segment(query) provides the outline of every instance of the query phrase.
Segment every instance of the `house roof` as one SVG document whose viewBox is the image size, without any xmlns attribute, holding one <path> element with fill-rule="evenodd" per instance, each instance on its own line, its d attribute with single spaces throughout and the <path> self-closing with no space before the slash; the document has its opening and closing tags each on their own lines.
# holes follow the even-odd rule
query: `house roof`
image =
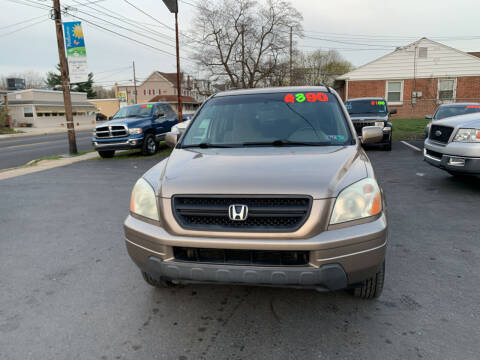
<svg viewBox="0 0 480 360">
<path fill-rule="evenodd" d="M 148 101 L 151 102 L 160 102 L 177 103 L 178 98 L 177 95 L 158 95 Z M 195 104 L 199 103 L 192 97 L 188 96 L 181 96 L 181 99 L 182 103 L 191 103 Z"/>
<path fill-rule="evenodd" d="M 173 73 L 157 72 L 159 73 L 170 82 L 175 86 L 176 86 L 177 82 L 177 72 Z M 180 72 L 180 76 L 183 84 L 184 76 L 183 72 Z"/>
<path fill-rule="evenodd" d="M 480 52 L 468 52 L 468 54 L 475 56 L 480 58 Z"/>
<path fill-rule="evenodd" d="M 469 76 L 480 76 L 480 57 L 459 50 L 431 40 L 426 38 L 421 39 L 403 47 L 398 48 L 394 51 L 341 76 L 337 77 L 337 80 L 347 80 L 351 81 L 360 80 L 376 80 L 401 79 L 446 77 Z M 427 48 L 426 58 L 420 58 L 418 53 L 417 48 Z"/>
</svg>

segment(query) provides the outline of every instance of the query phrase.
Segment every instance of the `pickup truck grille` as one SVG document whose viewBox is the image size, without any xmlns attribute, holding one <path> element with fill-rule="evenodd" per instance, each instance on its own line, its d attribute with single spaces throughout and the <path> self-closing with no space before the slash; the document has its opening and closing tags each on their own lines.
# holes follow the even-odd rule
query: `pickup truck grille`
<svg viewBox="0 0 480 360">
<path fill-rule="evenodd" d="M 454 129 L 454 128 L 446 126 L 434 125 L 432 125 L 429 134 L 429 138 L 437 142 L 443 143 L 447 144 Z"/>
<path fill-rule="evenodd" d="M 211 231 L 265 232 L 292 232 L 298 229 L 305 222 L 311 207 L 311 198 L 304 196 L 281 197 L 259 196 L 190 196 L 178 195 L 173 197 L 172 203 L 174 216 L 179 224 L 185 229 Z M 242 221 L 234 221 L 229 218 L 229 206 L 235 204 L 247 205 L 248 209 L 248 217 Z"/>
<path fill-rule="evenodd" d="M 202 263 L 226 264 L 245 265 L 290 266 L 306 266 L 309 262 L 309 251 L 275 251 L 253 250 L 216 249 L 203 248 L 173 247 L 175 260 Z"/>
<path fill-rule="evenodd" d="M 95 134 L 97 138 L 107 138 L 122 137 L 127 136 L 128 132 L 127 128 L 125 126 L 121 125 L 112 125 L 110 126 L 105 126 L 97 127 L 95 130 Z"/>
<path fill-rule="evenodd" d="M 354 126 L 358 136 L 361 136 L 362 134 L 362 128 L 366 126 L 373 126 L 375 125 L 375 121 L 353 121 Z"/>
</svg>

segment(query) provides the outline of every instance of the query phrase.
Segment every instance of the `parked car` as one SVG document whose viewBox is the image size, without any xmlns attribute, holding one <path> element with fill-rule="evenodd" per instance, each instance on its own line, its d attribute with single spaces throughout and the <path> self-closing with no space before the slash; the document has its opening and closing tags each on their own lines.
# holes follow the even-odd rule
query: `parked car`
<svg viewBox="0 0 480 360">
<path fill-rule="evenodd" d="M 156 153 L 158 149 L 158 142 L 164 138 L 166 133 L 169 132 L 173 125 L 178 123 L 178 117 L 169 103 L 147 103 L 122 107 L 113 117 L 110 121 L 97 126 L 93 134 L 92 143 L 94 147 L 98 152 L 101 157 L 108 158 L 113 157 L 116 150 L 134 149 L 137 148 L 141 149 L 144 155 L 152 155 Z"/>
<path fill-rule="evenodd" d="M 431 126 L 429 137 L 425 140 L 424 151 L 424 159 L 430 164 L 445 170 L 453 175 L 463 175 L 467 174 L 480 175 L 480 113 L 472 113 L 474 114 L 461 115 L 452 117 L 434 122 Z"/>
<path fill-rule="evenodd" d="M 171 132 L 179 135 L 179 137 L 183 134 L 191 122 L 191 120 L 185 120 L 175 125 L 171 128 Z"/>
<path fill-rule="evenodd" d="M 389 120 L 390 115 L 396 114 L 398 110 L 394 109 L 389 111 L 387 102 L 385 98 L 376 97 L 372 98 L 364 98 L 350 99 L 345 102 L 346 107 L 357 132 L 357 136 L 361 136 L 363 126 L 380 126 L 383 130 L 383 136 L 379 143 L 386 151 L 391 151 L 392 145 L 392 124 Z"/>
<path fill-rule="evenodd" d="M 433 123 L 440 120 L 459 115 L 462 115 L 471 113 L 480 112 L 480 103 L 454 103 L 450 104 L 443 104 L 438 106 L 433 116 L 431 115 L 426 115 L 425 118 L 430 120 L 425 129 L 425 134 L 426 138 L 428 137 L 430 128 Z"/>
<path fill-rule="evenodd" d="M 186 282 L 252 284 L 312 288 L 326 290 L 348 289 L 360 298 L 375 298 L 382 292 L 385 270 L 384 262 L 387 236 L 387 221 L 383 196 L 372 167 L 339 95 L 329 87 L 319 86 L 238 90 L 218 93 L 208 99 L 198 111 L 178 143 L 178 134 L 168 133 L 165 140 L 173 149 L 170 157 L 154 166 L 137 181 L 131 195 L 130 215 L 125 220 L 124 227 L 127 250 L 148 284 L 160 287 Z M 362 143 L 376 143 L 383 138 L 383 127 L 365 126 L 362 130 Z"/>
</svg>

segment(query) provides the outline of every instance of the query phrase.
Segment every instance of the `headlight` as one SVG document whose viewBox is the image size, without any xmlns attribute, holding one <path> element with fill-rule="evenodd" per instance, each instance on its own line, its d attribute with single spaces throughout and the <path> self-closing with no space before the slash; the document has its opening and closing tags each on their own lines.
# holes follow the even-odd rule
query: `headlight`
<svg viewBox="0 0 480 360">
<path fill-rule="evenodd" d="M 373 216 L 381 212 L 382 208 L 382 198 L 379 186 L 375 180 L 371 178 L 367 178 L 353 184 L 342 190 L 336 200 L 333 212 L 330 221 L 331 225 Z"/>
<path fill-rule="evenodd" d="M 376 126 L 384 128 L 385 124 L 385 123 L 381 121 L 380 122 L 376 121 L 378 122 L 375 122 L 375 126 Z"/>
<path fill-rule="evenodd" d="M 155 193 L 151 185 L 147 181 L 142 178 L 140 178 L 136 183 L 133 189 L 131 197 L 130 206 L 130 211 L 136 214 L 155 220 L 159 220 L 156 198 Z"/>
<path fill-rule="evenodd" d="M 478 129 L 459 129 L 453 140 L 455 142 L 480 142 L 480 130 Z"/>
<path fill-rule="evenodd" d="M 142 128 L 129 128 L 129 134 L 133 135 L 136 134 L 141 134 L 143 132 Z"/>
</svg>

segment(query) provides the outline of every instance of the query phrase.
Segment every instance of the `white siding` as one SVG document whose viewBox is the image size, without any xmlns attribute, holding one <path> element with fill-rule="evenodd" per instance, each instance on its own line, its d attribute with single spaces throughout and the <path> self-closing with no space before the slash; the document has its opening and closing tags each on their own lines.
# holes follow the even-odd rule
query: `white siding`
<svg viewBox="0 0 480 360">
<path fill-rule="evenodd" d="M 424 38 L 406 47 L 396 50 L 389 54 L 339 77 L 338 79 L 359 80 L 405 79 L 410 79 L 414 77 L 415 47 L 427 47 L 428 51 L 427 58 L 419 58 L 417 52 L 416 63 L 416 78 L 474 76 L 480 76 L 480 58 L 474 56 L 446 46 L 442 44 Z"/>
</svg>

